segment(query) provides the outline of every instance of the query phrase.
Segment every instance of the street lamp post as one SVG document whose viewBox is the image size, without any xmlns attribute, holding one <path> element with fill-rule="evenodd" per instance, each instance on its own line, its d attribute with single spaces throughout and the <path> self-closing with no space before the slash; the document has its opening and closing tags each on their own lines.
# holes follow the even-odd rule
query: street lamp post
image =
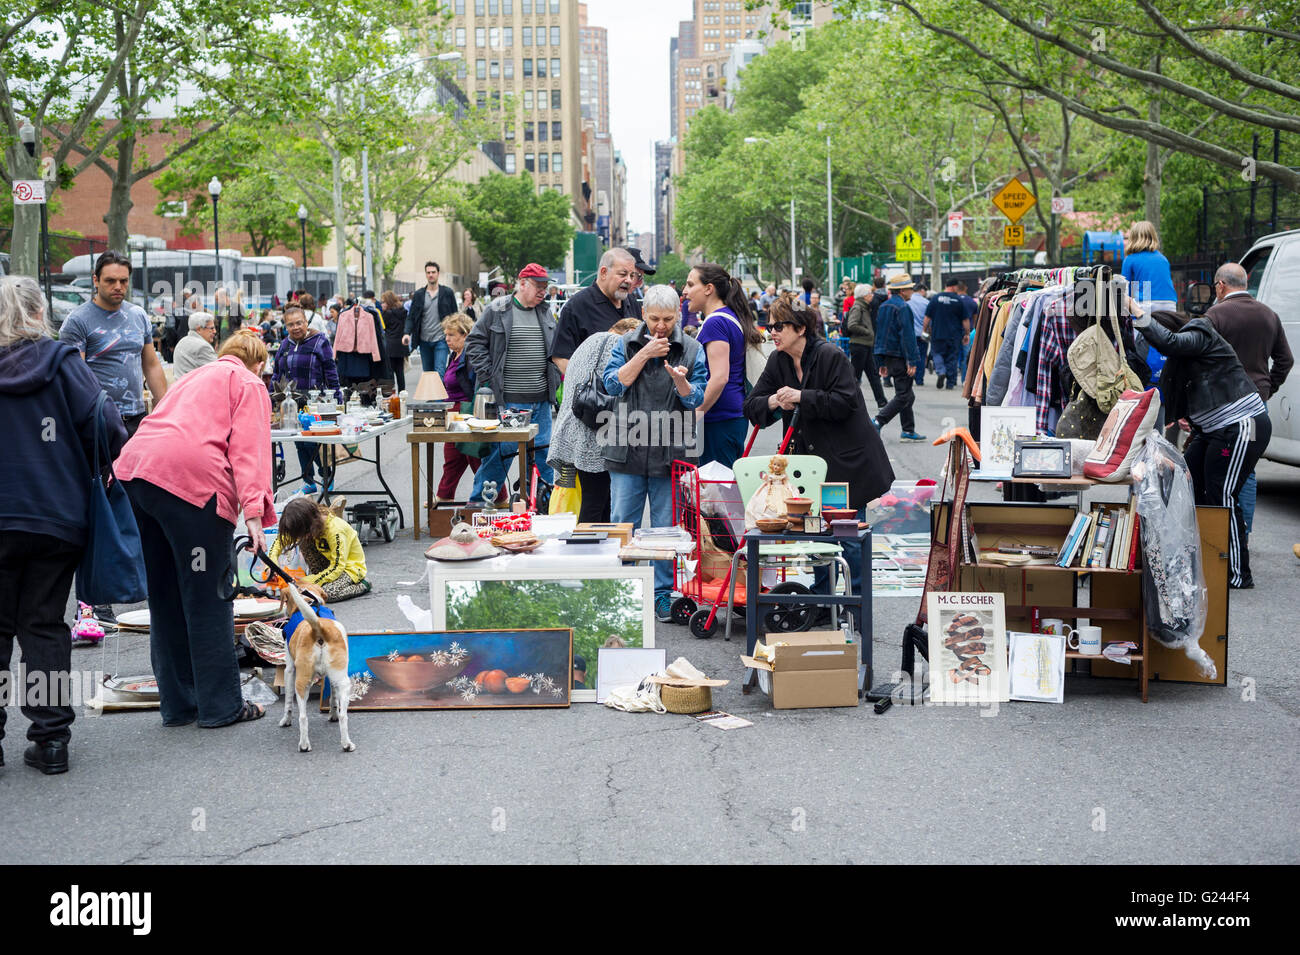
<svg viewBox="0 0 1300 955">
<path fill-rule="evenodd" d="M 40 222 L 43 271 L 43 283 L 47 307 L 47 322 L 52 322 L 54 318 L 51 285 L 51 270 L 47 211 L 48 189 L 46 199 L 40 205 Z M 36 129 L 28 120 L 19 129 L 20 138 L 30 158 L 35 159 L 36 151 Z"/>
<path fill-rule="evenodd" d="M 222 282 L 221 268 L 219 254 L 219 227 L 218 210 L 219 198 L 223 190 L 222 184 L 215 175 L 208 184 L 208 189 L 212 202 L 214 226 L 214 281 L 218 283 Z"/>
<path fill-rule="evenodd" d="M 301 239 L 303 278 L 302 288 L 306 289 L 307 285 L 307 257 L 306 234 L 305 229 L 308 216 L 308 211 L 304 205 L 300 204 L 297 210 L 297 215 L 300 223 L 301 233 Z"/>
<path fill-rule="evenodd" d="M 833 218 L 832 195 L 831 160 L 831 137 L 828 132 L 826 139 L 827 158 L 826 162 L 827 208 L 828 275 L 828 294 L 835 296 L 835 259 L 833 243 Z"/>
<path fill-rule="evenodd" d="M 447 62 L 459 60 L 463 56 L 457 51 L 435 54 L 419 58 L 409 63 L 362 81 L 360 93 L 360 107 L 363 114 L 366 110 L 365 95 L 365 85 L 395 74 L 425 61 Z M 363 202 L 363 221 L 368 227 L 371 222 L 371 200 L 368 163 L 368 145 L 363 144 L 362 154 Z M 374 275 L 370 229 L 366 228 L 364 236 L 364 251 L 363 270 L 365 275 Z M 375 292 L 381 291 L 376 287 Z"/>
</svg>

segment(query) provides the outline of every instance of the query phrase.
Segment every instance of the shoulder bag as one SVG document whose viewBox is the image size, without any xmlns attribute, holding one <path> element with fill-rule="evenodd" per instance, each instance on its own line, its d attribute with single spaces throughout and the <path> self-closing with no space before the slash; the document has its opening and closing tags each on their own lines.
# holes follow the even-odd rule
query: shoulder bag
<svg viewBox="0 0 1300 955">
<path fill-rule="evenodd" d="M 106 453 L 101 463 L 101 438 L 107 452 L 107 438 L 103 407 L 107 397 L 101 390 L 93 411 L 95 440 L 91 475 L 88 512 L 88 541 L 76 574 L 76 586 L 79 599 L 93 605 L 139 602 L 147 597 L 147 585 L 139 530 L 125 489 L 115 476 Z M 104 482 L 103 470 L 108 472 L 108 484 Z"/>
<path fill-rule="evenodd" d="M 595 366 L 589 379 L 579 382 L 575 385 L 571 405 L 573 414 L 586 426 L 594 432 L 599 428 L 601 412 L 615 412 L 619 399 L 606 393 L 601 378 L 601 372 L 604 362 L 600 360 L 605 351 L 602 347 Z"/>
<path fill-rule="evenodd" d="M 1128 364 L 1117 315 L 1115 283 L 1107 281 L 1097 297 L 1097 320 L 1082 332 L 1071 345 L 1067 353 L 1067 360 L 1071 371 L 1080 388 L 1095 401 L 1103 415 L 1109 412 L 1126 390 L 1142 392 L 1143 386 L 1139 376 Z M 1108 317 L 1114 336 L 1114 346 L 1108 339 L 1101 324 L 1102 316 Z"/>
</svg>

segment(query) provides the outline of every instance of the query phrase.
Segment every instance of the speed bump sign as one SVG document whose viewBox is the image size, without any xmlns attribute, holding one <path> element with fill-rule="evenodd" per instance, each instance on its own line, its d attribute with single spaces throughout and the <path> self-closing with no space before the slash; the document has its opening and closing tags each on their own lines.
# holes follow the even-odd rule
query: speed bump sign
<svg viewBox="0 0 1300 955">
<path fill-rule="evenodd" d="M 1034 195 L 1014 176 L 992 199 L 993 203 L 1013 224 L 1018 222 L 1036 202 Z"/>
</svg>

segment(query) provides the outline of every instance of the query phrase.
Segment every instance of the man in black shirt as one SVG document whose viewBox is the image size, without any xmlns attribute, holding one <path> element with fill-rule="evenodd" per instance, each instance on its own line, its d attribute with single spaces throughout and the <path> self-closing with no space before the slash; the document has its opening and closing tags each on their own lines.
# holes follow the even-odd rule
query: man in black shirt
<svg viewBox="0 0 1300 955">
<path fill-rule="evenodd" d="M 970 327 L 965 305 L 960 296 L 957 282 L 954 278 L 948 282 L 944 291 L 932 297 L 925 313 L 924 328 L 931 335 L 931 351 L 934 358 L 937 377 L 936 389 L 955 388 L 958 380 L 958 368 L 961 343 L 968 336 Z"/>
<path fill-rule="evenodd" d="M 600 262 L 598 275 L 594 283 L 571 296 L 560 312 L 551 357 L 563 375 L 570 358 L 579 345 L 591 335 L 609 331 L 618 320 L 627 317 L 634 317 L 639 313 L 627 301 L 635 285 L 637 269 L 635 257 L 625 248 L 612 248 L 605 253 Z"/>
</svg>

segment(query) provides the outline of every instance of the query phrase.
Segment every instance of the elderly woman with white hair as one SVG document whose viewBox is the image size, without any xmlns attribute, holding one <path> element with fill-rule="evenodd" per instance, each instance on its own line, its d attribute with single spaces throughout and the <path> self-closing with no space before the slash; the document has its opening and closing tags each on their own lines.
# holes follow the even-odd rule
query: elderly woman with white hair
<svg viewBox="0 0 1300 955">
<path fill-rule="evenodd" d="M 616 340 L 602 374 L 606 393 L 621 398 L 616 413 L 607 417 L 596 432 L 610 476 L 611 518 L 614 522 L 628 522 L 639 529 L 648 499 L 652 526 L 664 527 L 673 525 L 671 462 L 695 455 L 698 442 L 695 410 L 702 403 L 710 372 L 703 345 L 683 332 L 678 324 L 679 310 L 676 290 L 661 284 L 649 288 L 642 303 L 643 321 Z M 673 582 L 672 561 L 654 562 L 655 613 L 659 621 L 669 621 Z"/>
<path fill-rule="evenodd" d="M 844 330 L 850 341 L 850 357 L 855 383 L 859 383 L 865 370 L 877 408 L 883 408 L 887 402 L 880 377 L 876 374 L 873 358 L 875 339 L 875 327 L 870 308 L 874 291 L 870 284 L 860 283 L 855 286 L 853 292 L 853 303 L 845 319 Z"/>
<path fill-rule="evenodd" d="M 103 394 L 99 381 L 73 345 L 51 339 L 45 316 L 45 302 L 37 282 L 27 277 L 0 277 L 0 420 L 5 421 L 6 453 L 0 457 L 0 666 L 8 669 L 14 637 L 18 639 L 28 677 L 46 686 L 64 685 L 71 666 L 71 636 L 64 614 L 73 580 L 87 543 L 90 477 L 97 406 Z M 43 706 L 25 700 L 21 710 L 30 721 L 25 762 L 47 774 L 66 772 L 73 711 L 69 701 L 46 700 Z M 126 440 L 127 432 L 114 401 L 102 401 L 106 457 L 113 460 Z M 0 739 L 4 734 L 7 706 L 0 705 Z M 0 681 L 13 683 L 5 673 Z"/>
<path fill-rule="evenodd" d="M 214 345 L 217 335 L 216 318 L 207 312 L 194 312 L 188 318 L 189 333 L 175 346 L 173 358 L 173 381 L 178 380 L 186 374 L 206 364 L 218 360 Z"/>
</svg>

